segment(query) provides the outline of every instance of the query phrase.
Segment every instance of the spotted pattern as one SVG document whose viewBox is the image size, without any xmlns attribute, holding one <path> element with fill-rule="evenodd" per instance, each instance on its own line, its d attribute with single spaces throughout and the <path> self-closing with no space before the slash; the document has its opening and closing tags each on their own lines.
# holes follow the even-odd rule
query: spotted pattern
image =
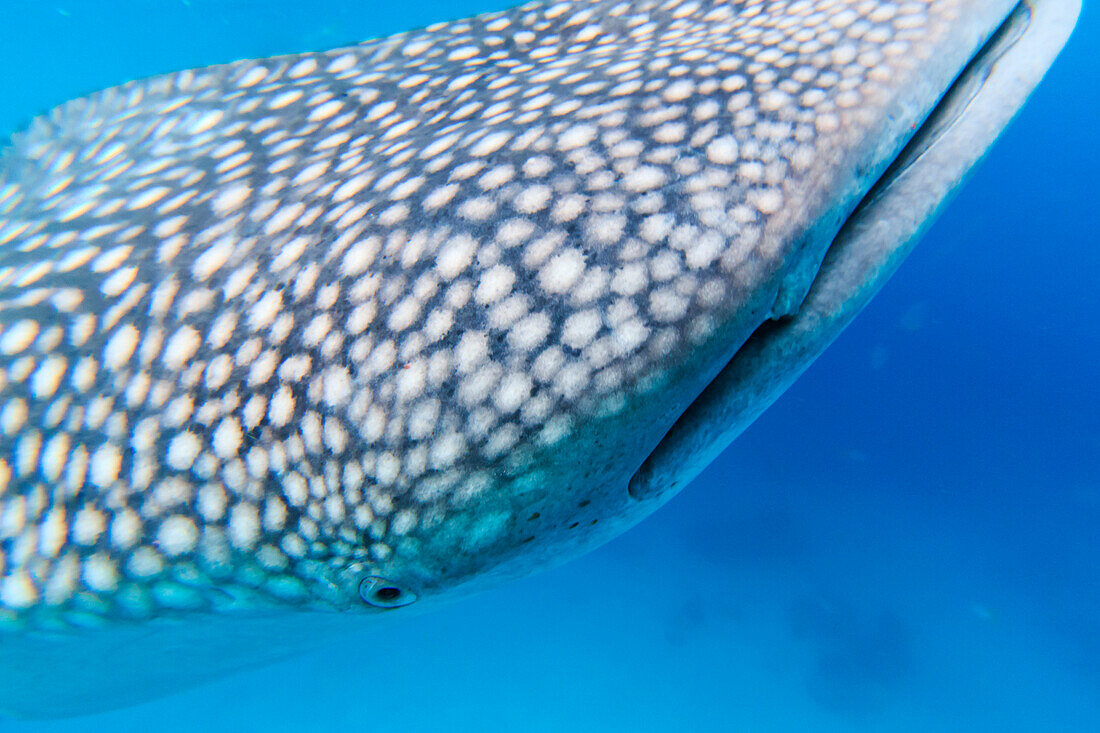
<svg viewBox="0 0 1100 733">
<path fill-rule="evenodd" d="M 777 290 L 798 254 L 794 241 L 823 206 L 812 198 L 872 154 L 859 146 L 898 112 L 890 105 L 953 24 L 959 0 L 741 0 L 725 2 L 599 0 L 523 7 L 328 52 L 241 62 L 135 82 L 68 103 L 33 123 L 0 160 L 0 626 L 77 625 L 242 605 L 346 607 L 351 603 L 342 574 L 379 575 L 508 479 L 536 474 L 543 454 L 564 448 L 587 421 L 629 411 L 690 353 L 717 338 L 735 315 L 781 313 Z M 501 504 L 465 528 L 455 547 L 474 554 L 509 534 L 514 512 Z"/>
</svg>

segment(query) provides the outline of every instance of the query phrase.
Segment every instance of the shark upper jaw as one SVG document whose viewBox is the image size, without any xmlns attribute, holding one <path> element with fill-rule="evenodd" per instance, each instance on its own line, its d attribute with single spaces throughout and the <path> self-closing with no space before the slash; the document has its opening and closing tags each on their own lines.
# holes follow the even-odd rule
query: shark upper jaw
<svg viewBox="0 0 1100 733">
<path fill-rule="evenodd" d="M 877 178 L 868 179 L 858 203 L 836 231 L 817 267 L 804 272 L 806 287 L 781 287 L 771 317 L 763 322 L 681 415 L 628 482 L 629 496 L 650 506 L 665 501 L 684 487 L 764 411 L 823 351 L 889 278 L 1024 103 L 1068 39 L 1080 11 L 1080 0 L 1021 0 L 991 29 L 985 40 L 954 77 L 920 125 L 896 145 L 897 153 Z"/>
</svg>

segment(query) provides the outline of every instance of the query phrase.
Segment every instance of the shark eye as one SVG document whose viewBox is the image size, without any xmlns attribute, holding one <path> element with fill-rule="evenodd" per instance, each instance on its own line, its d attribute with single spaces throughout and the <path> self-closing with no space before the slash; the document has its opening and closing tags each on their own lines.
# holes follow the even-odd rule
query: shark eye
<svg viewBox="0 0 1100 733">
<path fill-rule="evenodd" d="M 363 601 L 373 607 L 389 609 L 409 605 L 417 600 L 417 595 L 411 591 L 382 577 L 374 576 L 368 576 L 362 580 L 359 586 L 359 593 Z"/>
</svg>

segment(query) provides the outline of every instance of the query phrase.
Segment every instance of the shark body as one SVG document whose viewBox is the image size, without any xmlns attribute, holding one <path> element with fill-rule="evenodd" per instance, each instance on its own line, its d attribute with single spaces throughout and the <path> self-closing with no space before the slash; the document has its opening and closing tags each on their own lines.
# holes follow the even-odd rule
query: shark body
<svg viewBox="0 0 1100 733">
<path fill-rule="evenodd" d="M 313 634 L 416 608 L 573 557 L 637 523 L 678 490 L 784 389 L 871 296 L 1040 78 L 1073 26 L 1075 3 L 994 0 L 595 2 L 526 6 L 327 52 L 239 62 L 134 82 L 65 104 L 13 139 L 0 163 L 0 709 L 31 715 L 65 714 L 128 703 L 305 645 Z"/>
</svg>

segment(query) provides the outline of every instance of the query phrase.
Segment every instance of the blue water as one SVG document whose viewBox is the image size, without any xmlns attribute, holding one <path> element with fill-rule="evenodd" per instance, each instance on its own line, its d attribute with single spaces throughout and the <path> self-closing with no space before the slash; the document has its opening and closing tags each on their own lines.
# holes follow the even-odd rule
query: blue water
<svg viewBox="0 0 1100 733">
<path fill-rule="evenodd" d="M 131 709 L 54 723 L 0 722 L 2 733 L 81 731 L 609 731 L 1100 731 L 1100 236 L 1097 231 L 1100 89 L 1094 58 L 1100 53 L 1100 11 L 1086 7 L 1074 38 L 1018 120 L 885 290 L 804 377 L 695 483 L 641 526 L 579 561 L 427 615 L 396 622 L 382 636 L 369 630 L 316 652 Z M 508 4 L 499 0 L 386 3 L 379 0 L 119 0 L 0 0 L 0 131 L 10 130 L 51 105 L 100 87 L 153 73 L 242 57 L 325 47 Z"/>
</svg>

